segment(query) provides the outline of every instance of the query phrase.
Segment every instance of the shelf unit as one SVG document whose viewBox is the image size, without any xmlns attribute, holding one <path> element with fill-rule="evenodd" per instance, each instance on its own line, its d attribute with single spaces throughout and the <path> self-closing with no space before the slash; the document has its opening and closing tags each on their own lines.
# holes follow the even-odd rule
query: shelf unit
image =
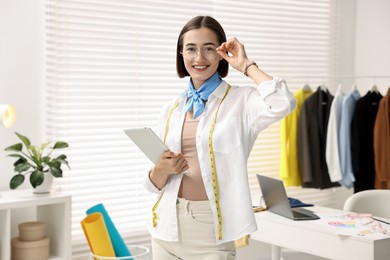
<svg viewBox="0 0 390 260">
<path fill-rule="evenodd" d="M 45 223 L 46 227 L 46 234 L 50 239 L 50 260 L 71 260 L 71 196 L 68 194 L 52 191 L 48 194 L 34 194 L 30 188 L 29 190 L 19 190 L 0 192 L 0 260 L 7 260 L 11 259 L 11 240 L 14 237 L 11 231 L 16 229 L 18 225 L 17 221 L 20 210 L 29 210 L 34 213 L 28 214 L 28 221 L 41 221 Z"/>
</svg>

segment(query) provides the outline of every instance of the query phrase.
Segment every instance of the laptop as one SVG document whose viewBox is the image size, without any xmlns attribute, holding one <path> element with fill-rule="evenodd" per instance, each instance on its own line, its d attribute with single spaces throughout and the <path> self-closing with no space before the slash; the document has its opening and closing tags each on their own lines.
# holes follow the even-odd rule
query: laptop
<svg viewBox="0 0 390 260">
<path fill-rule="evenodd" d="M 265 176 L 257 174 L 257 178 L 261 189 L 264 201 L 267 207 L 267 210 L 278 215 L 288 218 L 292 220 L 314 220 L 320 218 L 316 214 L 309 210 L 301 208 L 291 208 L 283 182 L 280 180 Z"/>
</svg>

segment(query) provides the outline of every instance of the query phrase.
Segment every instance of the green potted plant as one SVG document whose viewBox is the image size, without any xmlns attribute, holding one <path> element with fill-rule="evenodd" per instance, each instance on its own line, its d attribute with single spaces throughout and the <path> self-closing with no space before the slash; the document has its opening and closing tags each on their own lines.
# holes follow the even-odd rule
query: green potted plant
<svg viewBox="0 0 390 260">
<path fill-rule="evenodd" d="M 62 154 L 55 156 L 51 153 L 55 150 L 69 147 L 68 143 L 60 141 L 56 142 L 52 146 L 51 143 L 43 143 L 39 146 L 33 146 L 27 137 L 15 132 L 15 133 L 22 143 L 17 143 L 6 148 L 4 151 L 15 152 L 7 156 L 18 158 L 17 159 L 14 164 L 14 170 L 17 174 L 12 177 L 10 181 L 10 188 L 15 189 L 21 185 L 24 181 L 26 176 L 30 173 L 30 182 L 33 188 L 36 188 L 44 182 L 46 173 L 54 177 L 62 177 L 63 172 L 61 167 L 64 163 L 70 170 L 66 154 Z"/>
</svg>

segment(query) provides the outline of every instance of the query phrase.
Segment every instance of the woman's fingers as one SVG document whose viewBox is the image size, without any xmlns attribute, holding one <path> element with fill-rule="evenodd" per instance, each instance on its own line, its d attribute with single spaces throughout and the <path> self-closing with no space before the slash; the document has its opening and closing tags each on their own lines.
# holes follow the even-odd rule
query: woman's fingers
<svg viewBox="0 0 390 260">
<path fill-rule="evenodd" d="M 184 171 L 184 169 L 187 169 L 188 168 L 188 164 L 186 159 L 185 159 L 183 155 L 179 155 L 177 159 L 174 166 L 175 170 L 176 173 L 180 173 Z"/>
<path fill-rule="evenodd" d="M 168 152 L 164 152 L 161 157 L 160 164 L 160 166 L 170 173 L 180 173 L 189 168 L 187 161 L 184 156 L 180 153 L 169 151 Z"/>
<path fill-rule="evenodd" d="M 233 53 L 238 50 L 241 46 L 242 45 L 236 38 L 232 38 L 225 42 L 220 45 L 217 49 L 217 51 L 224 51 L 228 52 Z"/>
<path fill-rule="evenodd" d="M 241 44 L 237 39 L 233 38 L 226 42 L 221 44 L 222 45 L 217 48 L 217 51 L 221 56 L 223 58 L 234 68 L 239 71 L 243 72 L 245 71 L 245 67 L 248 61 L 248 59 L 245 50 L 244 45 Z"/>
</svg>

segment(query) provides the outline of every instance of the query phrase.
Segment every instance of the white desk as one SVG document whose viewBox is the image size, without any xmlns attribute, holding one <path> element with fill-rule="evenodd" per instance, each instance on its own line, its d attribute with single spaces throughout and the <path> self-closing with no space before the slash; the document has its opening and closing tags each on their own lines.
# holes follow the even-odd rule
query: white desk
<svg viewBox="0 0 390 260">
<path fill-rule="evenodd" d="M 388 260 L 390 256 L 390 234 L 369 234 L 361 237 L 355 236 L 345 236 L 337 235 L 336 232 L 342 228 L 339 227 L 327 226 L 320 223 L 321 220 L 299 221 L 294 221 L 277 215 L 267 211 L 255 213 L 258 229 L 258 231 L 251 234 L 251 239 L 267 243 L 272 245 L 272 259 L 277 260 L 281 259 L 281 247 L 283 247 L 334 260 L 345 260 L 349 259 L 360 260 Z M 315 206 L 307 208 L 317 213 L 320 217 L 329 214 L 340 215 L 347 214 L 347 212 L 324 207 Z M 390 230 L 388 224 L 386 229 Z"/>
</svg>

